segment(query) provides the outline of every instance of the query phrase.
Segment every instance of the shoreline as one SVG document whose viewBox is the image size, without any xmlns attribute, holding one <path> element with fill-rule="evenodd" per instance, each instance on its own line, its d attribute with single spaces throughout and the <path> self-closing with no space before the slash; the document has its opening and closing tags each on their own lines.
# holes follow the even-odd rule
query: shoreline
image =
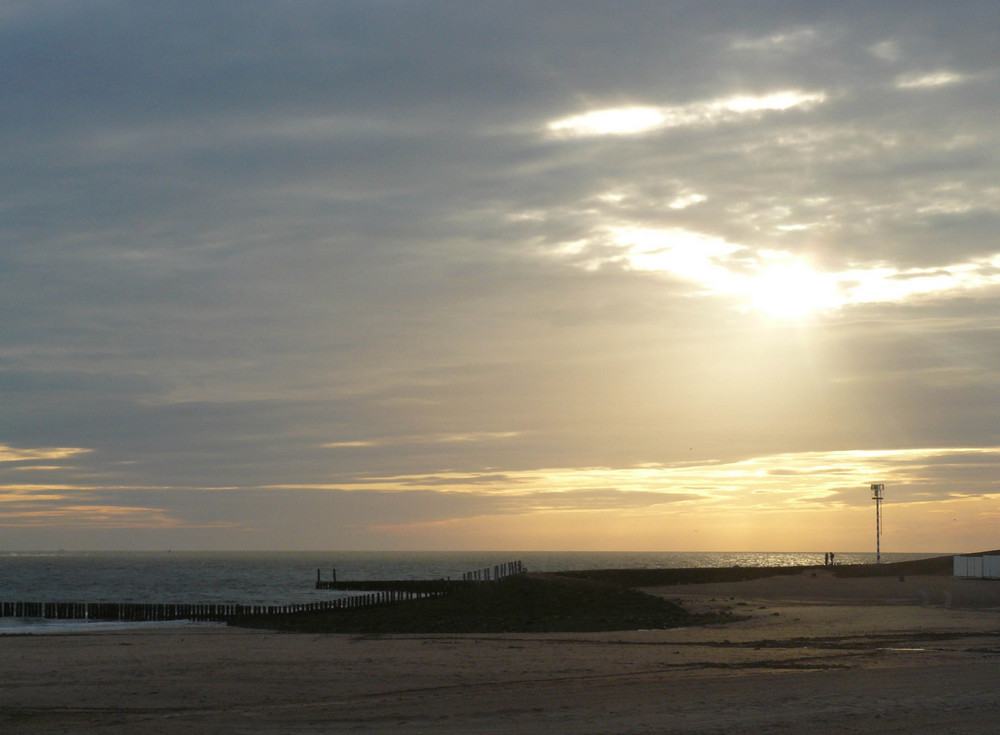
<svg viewBox="0 0 1000 735">
<path fill-rule="evenodd" d="M 152 733 L 185 728 L 198 732 L 257 733 L 326 732 L 395 732 L 413 729 L 458 734 L 516 728 L 526 735 L 661 731 L 676 733 L 731 732 L 843 733 L 960 731 L 964 733 L 993 732 L 1000 708 L 1000 583 L 934 577 L 827 579 L 809 572 L 752 581 L 648 588 L 646 592 L 705 611 L 732 611 L 733 621 L 664 629 L 608 632 L 372 635 L 290 633 L 222 627 L 0 637 L 0 656 L 9 663 L 0 673 L 0 728 L 3 732 Z M 961 588 L 980 585 L 968 608 Z M 952 592 L 950 607 L 942 594 Z"/>
<path fill-rule="evenodd" d="M 740 584 L 756 585 L 772 597 L 781 589 L 791 586 L 798 592 L 813 594 L 834 588 L 840 591 L 825 601 L 836 604 L 841 597 L 878 597 L 886 579 L 899 580 L 893 590 L 896 599 L 928 604 L 932 595 L 943 595 L 945 603 L 974 601 L 959 580 L 951 577 L 952 557 L 936 557 L 884 565 L 668 568 L 648 569 L 601 569 L 512 575 L 496 582 L 463 586 L 445 595 L 409 601 L 405 603 L 334 611 L 231 617 L 229 625 L 294 632 L 387 634 L 406 633 L 472 633 L 602 631 L 683 627 L 711 622 L 724 622 L 734 611 L 727 607 L 693 609 L 687 598 L 691 589 Z M 983 605 L 1000 604 L 1000 600 L 988 599 Z M 673 588 L 677 599 L 669 598 Z"/>
<path fill-rule="evenodd" d="M 851 603 L 852 598 L 870 597 L 874 580 L 899 575 L 892 602 L 929 604 L 933 596 L 947 606 L 1000 607 L 1000 601 L 988 593 L 993 587 L 951 577 L 951 557 L 944 556 L 884 564 L 805 566 L 593 569 L 511 575 L 502 582 L 456 586 L 448 595 L 419 599 L 397 598 L 385 591 L 384 598 L 355 609 L 326 609 L 321 603 L 311 610 L 293 611 L 285 606 L 231 616 L 218 622 L 241 627 L 320 633 L 455 633 L 591 631 L 678 627 L 710 622 L 703 617 L 732 615 L 732 608 L 704 606 L 690 590 L 708 591 L 736 583 L 757 583 L 772 598 L 788 585 L 812 595 L 833 585 L 839 592 L 819 596 L 828 604 Z M 201 618 L 152 617 L 123 620 L 108 619 L 78 620 L 61 614 L 54 618 L 0 618 L 0 635 L 66 632 L 92 632 L 107 628 L 170 627 L 192 625 Z M 394 590 L 395 581 L 350 581 L 358 590 L 378 589 Z M 76 608 L 82 605 L 60 603 L 52 608 Z M 925 580 L 914 586 L 912 573 Z"/>
</svg>

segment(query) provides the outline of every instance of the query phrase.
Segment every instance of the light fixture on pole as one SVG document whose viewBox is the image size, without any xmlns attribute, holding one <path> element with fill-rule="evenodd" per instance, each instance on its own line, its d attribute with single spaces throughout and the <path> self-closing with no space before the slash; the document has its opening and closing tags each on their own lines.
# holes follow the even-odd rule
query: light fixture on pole
<svg viewBox="0 0 1000 735">
<path fill-rule="evenodd" d="M 872 498 L 876 504 L 876 564 L 880 563 L 880 541 L 882 520 L 881 509 L 882 502 L 884 498 L 884 484 L 880 483 L 871 484 Z"/>
</svg>

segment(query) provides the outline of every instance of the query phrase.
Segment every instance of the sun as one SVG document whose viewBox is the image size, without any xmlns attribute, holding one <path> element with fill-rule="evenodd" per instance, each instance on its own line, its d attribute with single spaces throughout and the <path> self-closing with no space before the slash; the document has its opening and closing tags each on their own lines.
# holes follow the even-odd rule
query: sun
<svg viewBox="0 0 1000 735">
<path fill-rule="evenodd" d="M 679 228 L 658 229 L 625 227 L 610 228 L 611 239 L 620 250 L 606 262 L 622 263 L 634 271 L 670 274 L 700 286 L 698 294 L 713 294 L 732 298 L 741 310 L 761 313 L 778 320 L 799 320 L 818 312 L 838 310 L 848 304 L 860 302 L 858 287 L 869 284 L 873 279 L 860 271 L 825 272 L 814 268 L 806 257 L 770 249 L 753 250 L 747 246 L 731 243 L 721 238 Z M 601 261 L 591 261 L 587 267 L 597 267 Z M 581 252 L 577 246 L 572 252 Z"/>
<path fill-rule="evenodd" d="M 778 319 L 800 319 L 812 313 L 838 306 L 841 300 L 838 295 L 834 278 L 816 271 L 802 263 L 777 263 L 764 268 L 758 273 L 747 277 L 746 294 L 751 308 Z"/>
</svg>

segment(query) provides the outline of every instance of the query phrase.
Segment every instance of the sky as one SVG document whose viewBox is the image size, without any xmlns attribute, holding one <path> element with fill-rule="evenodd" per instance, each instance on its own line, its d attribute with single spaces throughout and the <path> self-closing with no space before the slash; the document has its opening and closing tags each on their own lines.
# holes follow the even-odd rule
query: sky
<svg viewBox="0 0 1000 735">
<path fill-rule="evenodd" d="M 313 2 L 0 0 L 0 549 L 875 551 L 873 483 L 885 483 L 881 551 L 950 553 L 1000 548 L 1000 4 L 993 2 L 558 2 Z"/>
</svg>

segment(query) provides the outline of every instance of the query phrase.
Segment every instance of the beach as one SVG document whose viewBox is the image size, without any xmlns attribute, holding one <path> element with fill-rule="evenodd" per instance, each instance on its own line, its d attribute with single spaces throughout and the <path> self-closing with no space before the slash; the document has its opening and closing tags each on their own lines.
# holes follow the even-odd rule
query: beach
<svg viewBox="0 0 1000 735">
<path fill-rule="evenodd" d="M 156 733 L 185 731 L 198 733 L 423 732 L 446 733 L 752 733 L 995 732 L 1000 702 L 1000 583 L 920 576 L 838 579 L 821 570 L 751 581 L 650 588 L 646 590 L 698 613 L 730 613 L 734 621 L 668 629 L 585 633 L 372 635 L 283 633 L 214 626 L 111 632 L 0 637 L 0 732 Z"/>
</svg>

